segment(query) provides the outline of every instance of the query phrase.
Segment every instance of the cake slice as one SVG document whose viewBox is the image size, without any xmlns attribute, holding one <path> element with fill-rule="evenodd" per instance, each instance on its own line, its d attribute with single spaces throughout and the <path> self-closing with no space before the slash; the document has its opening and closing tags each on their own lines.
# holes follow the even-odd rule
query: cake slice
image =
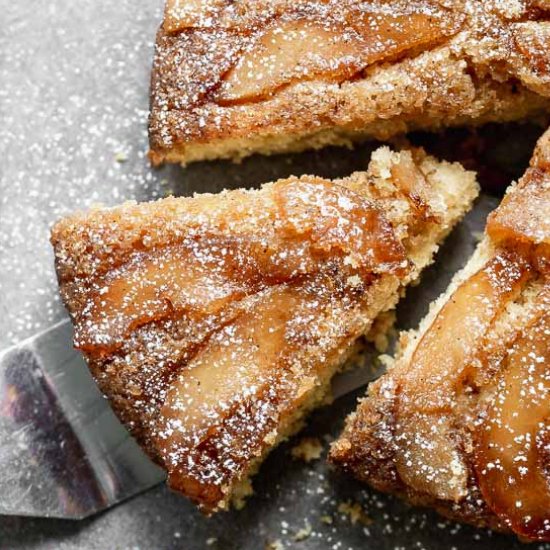
<svg viewBox="0 0 550 550">
<path fill-rule="evenodd" d="M 74 322 L 74 345 L 82 351 L 99 386 L 110 399 L 116 413 L 153 459 L 166 468 L 170 487 L 190 497 L 207 514 L 227 507 L 251 492 L 249 479 L 265 456 L 277 443 L 299 429 L 305 413 L 327 400 L 330 379 L 353 350 L 355 340 L 367 332 L 376 316 L 394 306 L 402 291 L 431 260 L 439 242 L 470 207 L 478 191 L 474 175 L 456 164 L 440 163 L 418 151 L 395 153 L 384 147 L 374 154 L 368 171 L 333 182 L 310 176 L 281 180 L 251 191 L 239 190 L 139 204 L 132 203 L 76 214 L 57 223 L 51 233 L 61 294 Z"/>
<path fill-rule="evenodd" d="M 397 356 L 390 362 L 387 373 L 369 387 L 368 395 L 348 418 L 343 435 L 332 445 L 330 460 L 379 490 L 396 494 L 414 503 L 433 507 L 445 515 L 477 525 L 514 532 L 523 538 L 550 542 L 550 130 L 540 141 L 530 167 L 518 184 L 512 186 L 499 207 L 489 217 L 484 238 L 469 262 L 455 277 L 445 294 L 434 303 L 417 331 L 403 334 Z"/>
<path fill-rule="evenodd" d="M 157 36 L 151 88 L 150 157 L 153 163 L 172 162 L 182 163 L 215 158 L 241 158 L 256 152 L 267 154 L 321 147 L 330 144 L 345 144 L 368 137 L 382 139 L 414 129 L 436 129 L 444 126 L 515 120 L 550 111 L 550 7 L 546 0 L 522 0 L 167 0 L 164 19 Z"/>
</svg>

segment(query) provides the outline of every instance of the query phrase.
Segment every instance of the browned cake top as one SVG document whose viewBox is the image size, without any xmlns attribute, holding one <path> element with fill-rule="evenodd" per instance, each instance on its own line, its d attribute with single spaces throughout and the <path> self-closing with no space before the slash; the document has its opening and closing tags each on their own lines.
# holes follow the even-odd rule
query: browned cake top
<svg viewBox="0 0 550 550">
<path fill-rule="evenodd" d="M 492 251 L 483 265 L 458 285 L 418 337 L 407 345 L 393 367 L 371 390 L 332 451 L 333 460 L 379 488 L 407 495 L 414 501 L 439 507 L 446 513 L 476 523 L 511 529 L 522 536 L 538 540 L 550 540 L 550 302 L 550 167 L 547 161 L 550 131 L 540 142 L 531 166 L 522 179 L 507 195 L 500 206 L 489 218 L 486 230 Z"/>
<path fill-rule="evenodd" d="M 157 51 L 152 83 L 151 145 L 160 161 L 163 151 L 188 143 L 265 134 L 302 133 L 307 128 L 336 126 L 351 127 L 377 119 L 425 111 L 425 117 L 438 106 L 422 104 L 427 100 L 421 87 L 431 86 L 432 102 L 437 96 L 437 87 L 445 89 L 450 98 L 444 108 L 449 119 L 466 109 L 471 117 L 479 116 L 484 108 L 482 101 L 466 96 L 477 93 L 474 88 L 461 90 L 463 66 L 450 60 L 464 60 L 481 81 L 489 76 L 499 82 L 515 80 L 537 93 L 550 96 L 549 57 L 550 23 L 544 22 L 546 3 L 522 0 L 507 3 L 493 0 L 298 0 L 259 1 L 200 0 L 192 1 L 169 0 L 166 5 L 165 18 L 157 38 Z M 374 69 L 386 64 L 417 58 L 419 63 L 404 67 L 402 75 L 376 75 Z M 353 84 L 370 76 L 375 90 L 368 91 L 357 86 L 355 100 L 343 83 Z M 429 61 L 419 54 L 442 47 L 441 52 Z M 493 90 L 493 103 L 498 104 L 497 92 Z"/>
</svg>

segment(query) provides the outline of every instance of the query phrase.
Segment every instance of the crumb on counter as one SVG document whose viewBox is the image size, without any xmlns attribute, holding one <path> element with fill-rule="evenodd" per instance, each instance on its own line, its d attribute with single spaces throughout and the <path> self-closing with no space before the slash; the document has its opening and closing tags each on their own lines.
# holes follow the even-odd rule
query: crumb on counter
<svg viewBox="0 0 550 550">
<path fill-rule="evenodd" d="M 308 520 L 306 519 L 304 523 L 304 527 L 303 527 L 297 531 L 293 538 L 294 541 L 302 541 L 310 537 L 312 533 L 312 527 Z"/>
<path fill-rule="evenodd" d="M 291 454 L 294 459 L 303 461 L 308 463 L 321 457 L 323 450 L 323 444 L 318 438 L 310 437 L 303 437 L 296 446 L 291 449 Z"/>
<path fill-rule="evenodd" d="M 352 525 L 354 525 L 359 522 L 364 525 L 368 525 L 372 524 L 373 520 L 365 513 L 361 505 L 357 502 L 347 501 L 342 501 L 338 506 L 338 512 L 347 517 Z"/>
</svg>

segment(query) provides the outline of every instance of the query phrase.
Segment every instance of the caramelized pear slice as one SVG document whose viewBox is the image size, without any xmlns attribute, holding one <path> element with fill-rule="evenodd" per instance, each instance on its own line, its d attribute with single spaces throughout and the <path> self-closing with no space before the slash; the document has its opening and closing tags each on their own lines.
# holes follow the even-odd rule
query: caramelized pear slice
<svg viewBox="0 0 550 550">
<path fill-rule="evenodd" d="M 101 354 L 119 348 L 127 336 L 138 327 L 153 321 L 185 315 L 196 322 L 220 313 L 226 306 L 268 287 L 322 271 L 331 263 L 340 262 L 342 273 L 357 277 L 360 284 L 367 283 L 373 275 L 384 273 L 405 273 L 407 265 L 404 249 L 381 210 L 356 193 L 342 186 L 314 179 L 292 179 L 281 181 L 254 194 L 243 193 L 239 204 L 234 204 L 230 212 L 216 208 L 216 200 L 205 200 L 211 211 L 198 236 L 196 227 L 181 229 L 181 243 L 151 251 L 135 253 L 131 258 L 92 285 L 92 299 L 77 320 L 75 328 L 75 344 L 80 349 Z M 198 213 L 192 219 L 201 219 Z"/>
<path fill-rule="evenodd" d="M 504 198 L 499 207 L 489 216 L 486 231 L 496 245 L 522 250 L 528 256 L 540 272 L 550 273 L 550 131 L 546 131 L 539 141 L 531 162 L 531 166 L 517 185 L 513 192 L 509 192 Z"/>
<path fill-rule="evenodd" d="M 268 96 L 284 85 L 297 81 L 321 79 L 337 82 L 345 81 L 370 65 L 399 56 L 414 48 L 430 48 L 450 33 L 457 31 L 456 22 L 447 12 L 433 7 L 431 15 L 413 10 L 405 14 L 395 14 L 378 9 L 354 10 L 349 7 L 342 9 L 341 17 L 317 18 L 293 17 L 279 18 L 252 40 L 252 44 L 226 76 L 215 98 L 220 103 L 238 102 Z"/>
<path fill-rule="evenodd" d="M 535 540 L 550 541 L 550 475 L 549 435 L 550 425 L 550 285 L 543 292 L 537 317 L 523 332 L 515 343 L 507 358 L 503 374 L 494 387 L 494 396 L 489 404 L 486 415 L 478 429 L 475 448 L 475 468 L 482 494 L 492 510 L 507 522 L 516 533 Z"/>
<path fill-rule="evenodd" d="M 466 488 L 466 471 L 459 459 L 452 435 L 452 430 L 447 417 L 455 405 L 456 391 L 483 342 L 483 337 L 497 315 L 520 291 L 529 274 L 529 269 L 525 261 L 511 253 L 503 252 L 492 259 L 479 271 L 460 285 L 438 314 L 429 328 L 424 334 L 404 372 L 397 372 L 398 388 L 397 417 L 401 419 L 396 428 L 396 464 L 399 474 L 406 484 L 418 490 L 443 499 L 458 500 L 464 496 Z"/>
<path fill-rule="evenodd" d="M 431 495 L 437 498 L 457 502 L 466 495 L 467 485 L 467 471 L 452 437 L 452 421 L 450 416 L 443 414 L 423 413 L 419 412 L 400 421 L 397 425 L 395 443 L 398 450 L 395 460 L 395 465 L 401 479 L 414 490 Z"/>
<path fill-rule="evenodd" d="M 337 31 L 324 27 L 322 23 L 303 21 L 280 21 L 275 27 L 265 32 L 239 60 L 237 64 L 227 75 L 216 97 L 220 104 L 246 100 L 268 95 L 287 83 L 296 80 L 310 80 L 317 77 L 336 81 L 348 79 L 365 65 L 361 59 L 362 45 L 353 32 Z"/>
<path fill-rule="evenodd" d="M 416 165 L 412 155 L 402 154 L 398 163 L 392 164 L 390 171 L 396 186 L 411 205 L 420 222 L 429 219 L 434 219 L 434 215 L 430 210 L 429 204 L 433 204 L 436 199 L 433 195 L 433 191 L 430 187 L 424 174 L 420 171 Z"/>
<path fill-rule="evenodd" d="M 133 330 L 142 325 L 185 312 L 189 318 L 196 321 L 209 315 L 214 315 L 229 303 L 257 290 L 260 281 L 258 274 L 248 273 L 241 278 L 233 277 L 238 271 L 238 266 L 250 266 L 249 257 L 227 247 L 222 239 L 211 243 L 203 243 L 200 249 L 189 246 L 169 247 L 159 252 L 146 255 L 138 253 L 132 261 L 116 271 L 103 283 L 89 311 L 85 311 L 75 330 L 75 346 L 88 352 L 97 351 L 104 353 L 116 349 Z M 218 262 L 224 248 L 228 251 L 223 257 L 223 262 Z"/>
<path fill-rule="evenodd" d="M 541 259 L 541 264 L 550 257 L 550 172 L 536 166 L 528 170 L 514 192 L 506 195 L 501 204 L 489 217 L 486 232 L 497 245 L 528 249 L 534 249 L 535 258 Z M 547 161 L 541 150 L 536 158 L 543 165 Z"/>
<path fill-rule="evenodd" d="M 202 504 L 206 511 L 213 511 L 217 505 L 225 500 L 225 490 L 242 477 L 248 475 L 248 467 L 290 429 L 295 428 L 295 414 L 301 415 L 315 403 L 317 392 L 324 387 L 365 322 L 351 305 L 360 301 L 359 294 L 335 296 L 330 277 L 321 277 L 302 284 L 272 287 L 250 299 L 244 313 L 213 336 L 170 388 L 158 419 L 158 446 L 169 473 L 169 484 Z"/>
<path fill-rule="evenodd" d="M 411 366 L 400 375 L 401 393 L 401 403 L 404 413 L 408 410 L 421 410 L 425 412 L 437 412 L 450 409 L 454 403 L 455 390 L 464 375 L 464 369 L 469 366 L 482 343 L 482 338 L 496 316 L 500 313 L 507 303 L 518 295 L 530 274 L 530 268 L 525 260 L 511 252 L 502 251 L 493 258 L 479 271 L 460 285 L 445 304 L 421 339 L 410 362 Z"/>
</svg>

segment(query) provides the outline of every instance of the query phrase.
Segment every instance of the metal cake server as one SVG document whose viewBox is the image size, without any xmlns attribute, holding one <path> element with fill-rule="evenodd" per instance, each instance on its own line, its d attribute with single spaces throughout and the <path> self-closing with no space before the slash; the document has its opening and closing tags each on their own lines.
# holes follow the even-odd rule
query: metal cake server
<svg viewBox="0 0 550 550">
<path fill-rule="evenodd" d="M 92 515 L 153 486 L 165 478 L 163 471 L 149 460 L 116 417 L 94 382 L 80 353 L 72 347 L 72 328 L 69 321 L 64 321 L 14 347 L 0 353 L 0 514 L 79 519 Z M 373 376 L 372 368 L 364 367 L 336 376 L 333 386 L 335 398 L 367 383 Z"/>
<path fill-rule="evenodd" d="M 109 507 L 164 480 L 164 473 L 148 459 L 118 420 L 96 386 L 80 353 L 72 348 L 72 328 L 69 321 L 62 321 L 50 329 L 0 353 L 0 514 L 80 519 Z"/>
</svg>

